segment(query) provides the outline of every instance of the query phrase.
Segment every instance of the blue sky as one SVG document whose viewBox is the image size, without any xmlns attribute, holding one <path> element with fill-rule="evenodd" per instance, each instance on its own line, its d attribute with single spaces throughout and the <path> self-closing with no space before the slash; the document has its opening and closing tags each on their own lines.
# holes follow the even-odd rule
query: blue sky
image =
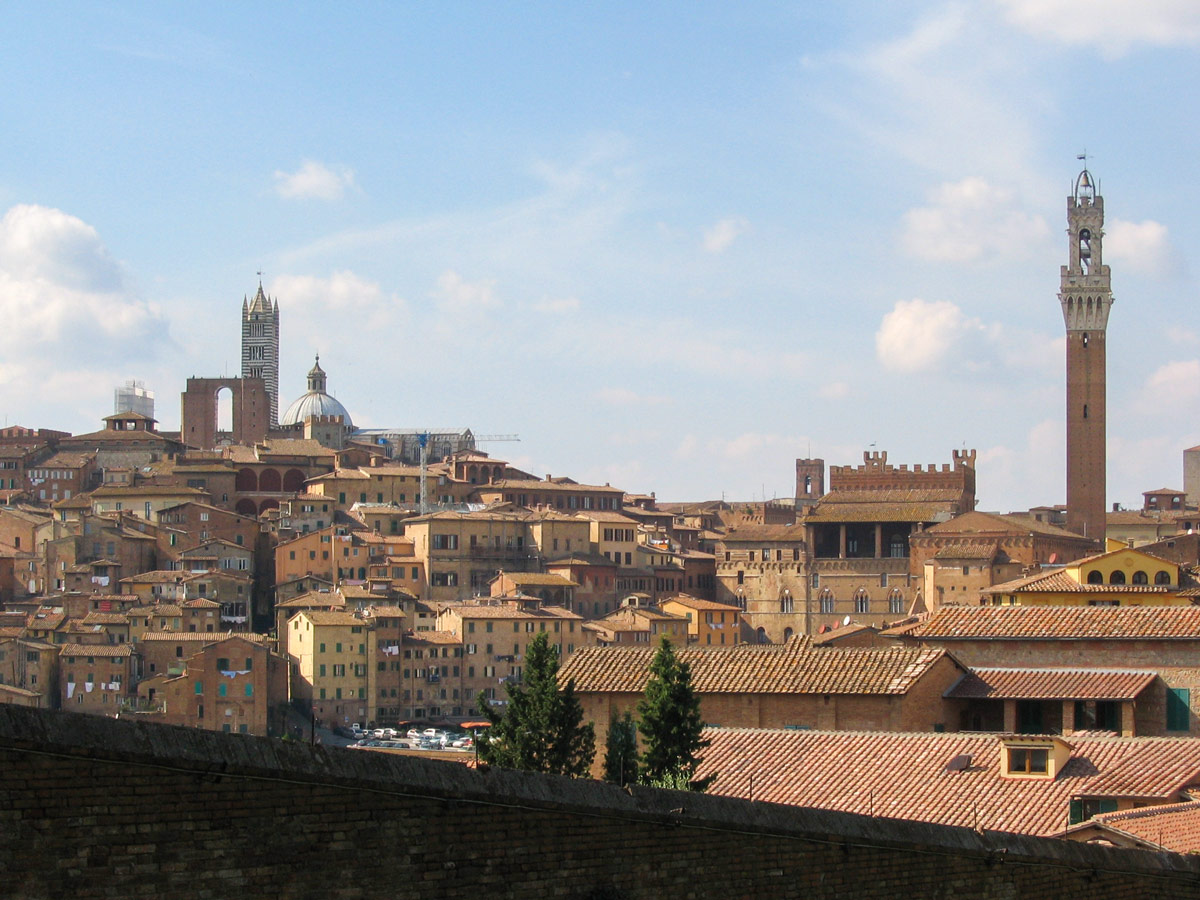
<svg viewBox="0 0 1200 900">
<path fill-rule="evenodd" d="M 871 444 L 898 462 L 944 462 L 962 445 L 978 448 L 980 505 L 1008 510 L 1064 500 L 1063 324 L 1055 293 L 1065 252 L 1065 199 L 1085 148 L 1107 203 L 1106 253 L 1116 298 L 1109 329 L 1109 499 L 1134 505 L 1146 489 L 1181 485 L 1181 450 L 1200 442 L 1200 326 L 1195 311 L 1199 7 L 1188 0 L 997 0 L 977 3 L 711 4 L 248 4 L 194 9 L 172 4 L 23 4 L 6 9 L 0 48 L 0 314 L 9 334 L 0 358 L 0 411 L 9 423 L 87 431 L 111 411 L 113 387 L 136 377 L 156 392 L 162 429 L 178 428 L 178 395 L 187 376 L 237 372 L 239 301 L 262 280 L 282 304 L 281 407 L 301 392 L 314 351 L 360 426 L 461 427 L 523 438 L 484 448 L 523 467 L 680 499 L 790 496 L 797 455 L 853 464 Z"/>
</svg>

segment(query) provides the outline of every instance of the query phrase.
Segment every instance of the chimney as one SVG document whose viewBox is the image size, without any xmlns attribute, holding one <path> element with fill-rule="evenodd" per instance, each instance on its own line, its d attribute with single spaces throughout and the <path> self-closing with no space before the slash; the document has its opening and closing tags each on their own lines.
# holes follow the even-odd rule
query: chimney
<svg viewBox="0 0 1200 900">
<path fill-rule="evenodd" d="M 547 473 L 545 477 L 545 481 L 550 482 L 552 477 L 550 473 Z"/>
</svg>

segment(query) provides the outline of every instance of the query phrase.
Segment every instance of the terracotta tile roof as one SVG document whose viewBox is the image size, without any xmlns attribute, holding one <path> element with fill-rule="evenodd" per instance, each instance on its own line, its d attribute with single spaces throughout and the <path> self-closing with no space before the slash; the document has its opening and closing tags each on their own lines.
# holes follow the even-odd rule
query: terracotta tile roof
<svg viewBox="0 0 1200 900">
<path fill-rule="evenodd" d="M 1085 546 L 1094 543 L 1088 539 L 1055 525 L 1040 521 L 1026 514 L 1015 513 L 1001 514 L 984 512 L 976 510 L 956 517 L 946 522 L 931 526 L 923 534 L 912 536 L 916 538 L 922 538 L 926 535 L 935 536 L 965 534 L 1025 535 L 1031 532 L 1047 536 L 1066 538 L 1079 542 Z"/>
<path fill-rule="evenodd" d="M 1200 853 L 1200 800 L 1100 814 L 1059 834 L 1065 836 L 1073 832 L 1099 826 L 1102 832 L 1109 831 L 1155 848 L 1178 853 Z"/>
<path fill-rule="evenodd" d="M 157 604 L 149 606 L 134 607 L 126 611 L 128 614 L 133 615 L 150 617 L 154 616 L 167 617 L 176 617 L 182 615 L 182 609 L 179 605 L 173 604 Z"/>
<path fill-rule="evenodd" d="M 344 601 L 340 596 L 330 592 L 321 592 L 311 591 L 299 595 L 289 600 L 276 603 L 276 608 L 295 609 L 308 609 L 335 606 L 345 606 Z"/>
<path fill-rule="evenodd" d="M 804 518 L 805 523 L 858 521 L 885 522 L 903 521 L 916 522 L 946 522 L 952 517 L 954 504 L 961 500 L 961 491 L 941 489 L 921 490 L 835 491 L 826 494 Z"/>
<path fill-rule="evenodd" d="M 24 636 L 26 629 L 21 626 L 0 626 L 0 638 L 20 638 Z"/>
<path fill-rule="evenodd" d="M 183 609 L 209 609 L 218 608 L 222 605 L 215 601 L 203 598 L 197 598 L 195 599 L 183 601 L 180 605 Z"/>
<path fill-rule="evenodd" d="M 578 584 L 559 574 L 545 573 L 502 572 L 503 577 L 517 585 L 560 587 L 578 587 Z"/>
<path fill-rule="evenodd" d="M 93 611 L 87 613 L 80 622 L 85 626 L 94 625 L 128 625 L 128 616 L 122 613 L 100 612 Z"/>
<path fill-rule="evenodd" d="M 234 637 L 241 638 L 256 643 L 262 643 L 266 636 L 252 632 L 193 632 L 171 631 L 147 631 L 142 636 L 141 640 L 151 642 L 194 642 L 211 643 Z"/>
<path fill-rule="evenodd" d="M 583 619 L 580 615 L 558 607 L 543 606 L 539 607 L 520 607 L 514 604 L 487 605 L 465 604 L 445 604 L 441 608 L 455 612 L 465 619 L 541 619 L 554 618 Z"/>
<path fill-rule="evenodd" d="M 892 636 L 906 636 L 933 641 L 956 640 L 1079 640 L 1098 639 L 1119 640 L 1156 639 L 1200 641 L 1200 607 L 1188 606 L 1162 607 L 1056 607 L 1029 606 L 1025 607 L 944 607 L 911 624 L 887 630 L 883 633 Z"/>
<path fill-rule="evenodd" d="M 1172 803 L 1200 771 L 1200 739 L 1091 737 L 1070 739 L 1071 758 L 1056 778 L 1001 778 L 999 770 L 1002 745 L 1000 736 L 974 733 L 865 733 L 709 728 L 703 734 L 711 741 L 697 775 L 718 774 L 709 793 L 744 798 L 751 795 L 758 800 L 982 829 L 1038 835 L 1059 834 L 1068 819 L 1070 800 L 1079 796 L 1134 796 Z M 968 764 L 960 769 L 949 765 L 955 759 Z M 1113 779 L 1116 772 L 1127 773 L 1128 779 Z"/>
<path fill-rule="evenodd" d="M 313 610 L 304 610 L 296 615 L 305 615 L 315 626 L 361 626 L 365 624 L 363 620 L 349 612 L 324 610 Z"/>
<path fill-rule="evenodd" d="M 60 657 L 108 657 L 113 658 L 130 657 L 133 647 L 129 644 L 100 644 L 90 645 L 68 643 L 60 646 Z"/>
<path fill-rule="evenodd" d="M 440 645 L 461 645 L 463 641 L 461 636 L 449 631 L 420 631 L 406 634 L 403 639 L 403 645 L 435 644 Z"/>
<path fill-rule="evenodd" d="M 857 623 L 851 623 L 814 636 L 811 641 L 815 647 L 836 642 L 842 639 L 867 632 L 878 633 L 879 629 L 869 624 Z"/>
<path fill-rule="evenodd" d="M 721 539 L 726 543 L 735 542 L 752 542 L 756 544 L 760 543 L 783 542 L 793 543 L 806 540 L 806 530 L 804 525 L 795 525 L 744 525 L 729 529 Z"/>
<path fill-rule="evenodd" d="M 982 593 L 992 594 L 1053 592 L 1104 593 L 1130 594 L 1135 593 L 1171 593 L 1173 588 L 1165 585 L 1105 584 L 1081 584 L 1067 574 L 1065 570 L 1058 570 L 1035 574 L 981 589 Z"/>
<path fill-rule="evenodd" d="M 1098 700 L 1133 700 L 1157 679 L 1157 672 L 1140 670 L 1094 669 L 1046 669 L 974 668 L 946 692 L 945 696 L 954 699 L 997 699 Z"/>
<path fill-rule="evenodd" d="M 679 594 L 672 596 L 664 597 L 659 601 L 660 605 L 669 602 L 676 603 L 691 609 L 700 610 L 741 612 L 740 608 L 736 606 L 703 599 L 685 594 Z"/>
<path fill-rule="evenodd" d="M 700 693 L 905 694 L 945 653 L 927 648 L 908 650 L 861 648 L 814 649 L 807 641 L 793 640 L 781 645 L 737 645 L 730 647 L 677 649 L 678 657 L 690 666 L 694 688 Z M 587 647 L 578 650 L 563 666 L 559 681 L 575 678 L 577 692 L 643 693 L 649 677 L 649 669 L 656 647 Z"/>
<path fill-rule="evenodd" d="M 190 573 L 183 570 L 153 570 L 120 579 L 121 584 L 149 584 L 181 582 Z"/>
</svg>

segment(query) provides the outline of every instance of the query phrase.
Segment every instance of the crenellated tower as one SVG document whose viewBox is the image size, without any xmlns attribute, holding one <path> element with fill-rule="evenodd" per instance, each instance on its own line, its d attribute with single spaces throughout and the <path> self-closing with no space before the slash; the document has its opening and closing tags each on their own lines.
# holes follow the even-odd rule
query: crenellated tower
<svg viewBox="0 0 1200 900">
<path fill-rule="evenodd" d="M 266 296 L 260 281 L 256 295 L 251 301 L 243 298 L 242 321 L 242 355 L 241 374 L 243 378 L 262 378 L 265 383 L 269 402 L 269 428 L 278 427 L 279 343 L 279 303 Z"/>
<path fill-rule="evenodd" d="M 1085 167 L 1075 181 L 1073 194 L 1067 198 L 1069 264 L 1061 267 L 1059 298 L 1066 328 L 1067 422 L 1067 528 L 1102 543 L 1105 537 L 1106 509 L 1106 330 L 1112 302 L 1109 267 L 1103 264 L 1102 251 L 1104 207 L 1092 174 Z"/>
</svg>

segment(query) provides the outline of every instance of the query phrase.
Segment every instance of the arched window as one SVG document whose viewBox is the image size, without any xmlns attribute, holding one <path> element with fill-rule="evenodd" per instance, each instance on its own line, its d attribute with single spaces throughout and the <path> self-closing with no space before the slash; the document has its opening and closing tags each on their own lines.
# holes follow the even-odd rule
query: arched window
<svg viewBox="0 0 1200 900">
<path fill-rule="evenodd" d="M 736 595 L 736 602 L 739 608 L 744 611 L 747 607 L 747 603 L 745 595 L 743 591 L 739 589 Z"/>
<path fill-rule="evenodd" d="M 906 555 L 905 548 L 905 539 L 902 534 L 896 533 L 891 535 L 889 543 L 889 556 L 892 558 L 902 558 Z"/>
<path fill-rule="evenodd" d="M 786 627 L 784 631 L 783 636 L 785 642 L 791 640 L 794 635 L 794 630 L 790 627 Z"/>
<path fill-rule="evenodd" d="M 280 475 L 278 471 L 273 469 L 264 469 L 261 473 L 259 479 L 259 490 L 265 492 L 277 492 L 281 491 L 282 483 Z"/>
<path fill-rule="evenodd" d="M 904 610 L 904 601 L 902 592 L 898 589 L 892 589 L 888 596 L 888 610 L 889 614 L 894 615 L 903 614 Z"/>
<path fill-rule="evenodd" d="M 870 612 L 870 604 L 869 597 L 865 590 L 861 588 L 854 593 L 854 612 L 860 614 L 866 614 Z"/>
<path fill-rule="evenodd" d="M 259 514 L 271 509 L 277 509 L 279 505 L 278 501 L 274 499 L 268 499 L 262 501 L 259 508 Z"/>
<path fill-rule="evenodd" d="M 1171 577 L 1168 571 L 1158 571 L 1155 576 L 1155 585 L 1171 585 Z"/>
<path fill-rule="evenodd" d="M 756 633 L 756 639 L 758 644 L 767 644 L 769 641 L 765 628 L 759 627 Z"/>
<path fill-rule="evenodd" d="M 1143 571 L 1139 570 L 1133 573 L 1132 580 L 1132 584 L 1137 585 L 1145 585 L 1149 583 L 1147 573 Z"/>
<path fill-rule="evenodd" d="M 1103 584 L 1103 573 L 1097 570 L 1092 570 L 1087 573 L 1087 584 Z"/>
<path fill-rule="evenodd" d="M 780 596 L 779 602 L 780 612 L 783 613 L 790 613 L 794 611 L 794 601 L 789 591 L 785 590 Z"/>
<path fill-rule="evenodd" d="M 303 491 L 304 479 L 304 473 L 297 469 L 289 469 L 285 474 L 283 480 L 283 491 L 290 493 L 299 493 Z"/>
<path fill-rule="evenodd" d="M 819 609 L 822 614 L 833 614 L 835 611 L 835 602 L 833 594 L 830 589 L 826 588 L 819 593 Z"/>
<path fill-rule="evenodd" d="M 250 517 L 257 517 L 257 508 L 254 501 L 247 498 L 243 498 L 237 502 L 235 510 L 238 514 Z"/>
<path fill-rule="evenodd" d="M 247 468 L 241 468 L 237 473 L 235 480 L 235 490 L 239 492 L 254 492 L 258 490 L 258 480 L 254 470 Z"/>
<path fill-rule="evenodd" d="M 1115 570 L 1110 574 L 1109 583 L 1115 585 L 1124 585 L 1126 582 L 1126 577 L 1123 571 Z"/>
</svg>

